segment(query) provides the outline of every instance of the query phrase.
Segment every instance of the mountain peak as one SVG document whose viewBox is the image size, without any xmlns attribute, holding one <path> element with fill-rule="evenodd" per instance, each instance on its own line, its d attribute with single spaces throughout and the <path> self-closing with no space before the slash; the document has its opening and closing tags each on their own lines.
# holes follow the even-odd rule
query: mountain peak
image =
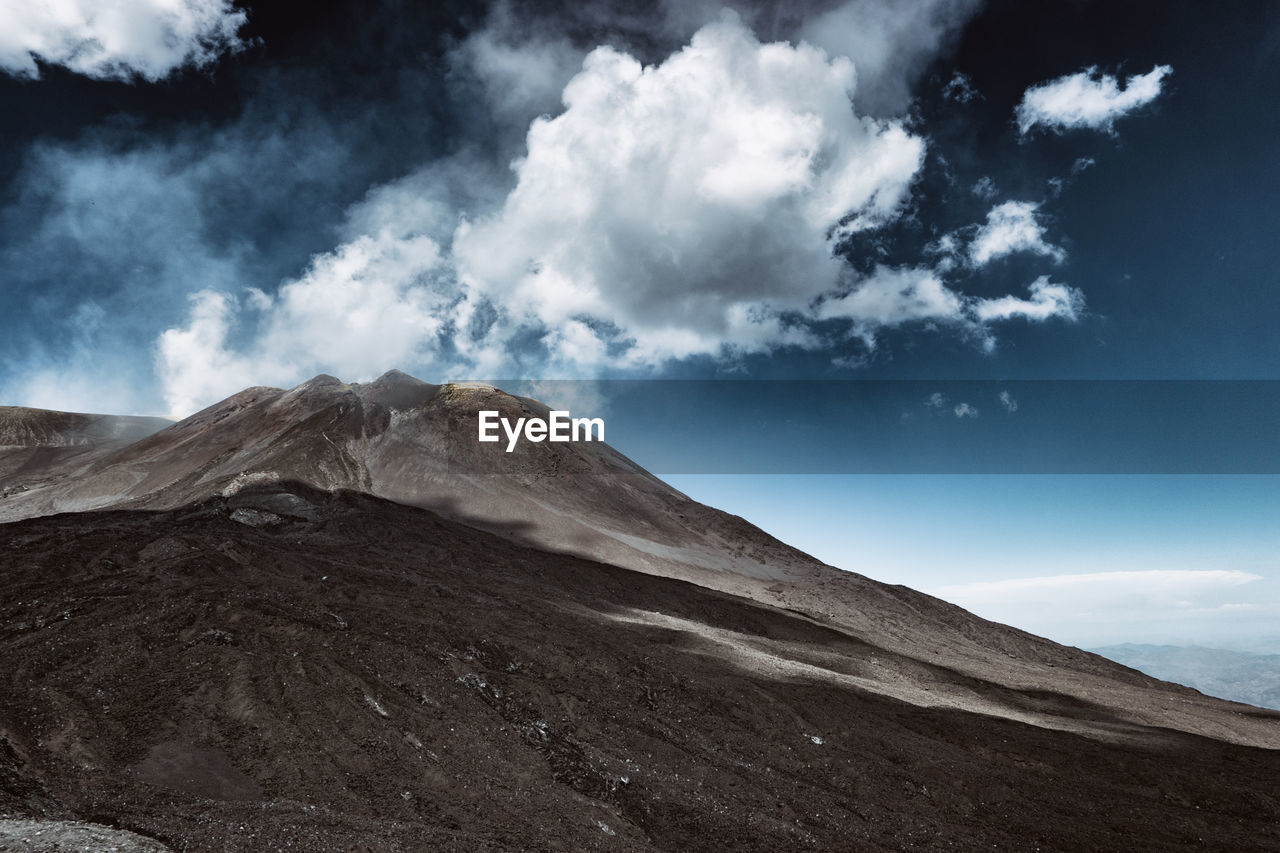
<svg viewBox="0 0 1280 853">
<path fill-rule="evenodd" d="M 441 387 L 425 382 L 397 369 L 391 369 L 370 383 L 354 385 L 357 394 L 363 402 L 376 404 L 399 410 L 414 408 L 432 399 Z"/>
<path fill-rule="evenodd" d="M 297 386 L 291 390 L 321 388 L 333 386 L 339 386 L 346 387 L 348 383 L 334 376 L 322 373 L 315 376 Z"/>
</svg>

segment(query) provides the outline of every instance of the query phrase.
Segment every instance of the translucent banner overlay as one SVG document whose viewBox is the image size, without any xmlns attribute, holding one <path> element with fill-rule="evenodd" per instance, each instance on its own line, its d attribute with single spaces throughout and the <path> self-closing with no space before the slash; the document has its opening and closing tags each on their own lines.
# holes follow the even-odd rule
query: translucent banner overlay
<svg viewBox="0 0 1280 853">
<path fill-rule="evenodd" d="M 1280 474 L 1280 381 L 846 381 L 496 380 L 493 386 L 581 416 L 605 418 L 607 442 L 655 474 Z"/>
</svg>

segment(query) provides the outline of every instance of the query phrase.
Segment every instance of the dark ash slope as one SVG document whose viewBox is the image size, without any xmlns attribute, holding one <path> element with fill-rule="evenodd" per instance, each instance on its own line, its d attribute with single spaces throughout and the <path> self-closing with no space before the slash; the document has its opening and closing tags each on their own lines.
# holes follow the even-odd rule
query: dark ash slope
<svg viewBox="0 0 1280 853">
<path fill-rule="evenodd" d="M 4 595 L 0 620 L 0 812 L 83 819 L 130 829 L 181 850 L 904 850 L 1272 850 L 1280 848 L 1280 753 L 1127 722 L 1111 710 L 1048 690 L 1019 692 L 921 661 L 908 661 L 807 616 L 681 582 L 524 547 L 422 511 L 351 493 L 326 494 L 292 484 L 164 512 L 104 512 L 29 520 L 0 527 Z M 923 679 L 1080 724 L 1089 736 L 943 707 L 923 707 L 858 686 L 887 664 L 929 671 Z M 284 493 L 314 520 L 285 517 L 258 528 L 232 520 L 263 522 Z M 1236 708 L 1268 727 L 1280 725 L 1280 714 Z"/>
</svg>

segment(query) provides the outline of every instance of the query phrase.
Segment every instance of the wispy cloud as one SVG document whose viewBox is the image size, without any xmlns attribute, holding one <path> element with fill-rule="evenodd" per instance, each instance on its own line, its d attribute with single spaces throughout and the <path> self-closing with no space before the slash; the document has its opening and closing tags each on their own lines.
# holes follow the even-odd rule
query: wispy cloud
<svg viewBox="0 0 1280 853">
<path fill-rule="evenodd" d="M 1078 174 L 1096 165 L 1096 160 L 1091 157 L 1078 157 L 1073 163 L 1070 171 L 1073 176 Z"/>
<path fill-rule="evenodd" d="M 1009 296 L 977 300 L 972 309 L 981 322 L 1003 321 L 1018 318 L 1034 321 L 1043 321 L 1055 318 L 1071 321 L 1077 320 L 1084 306 L 1084 297 L 1082 291 L 1065 284 L 1051 282 L 1047 276 L 1040 276 L 1028 286 L 1030 299 Z"/>
<path fill-rule="evenodd" d="M 849 0 L 807 21 L 796 35 L 811 44 L 817 45 L 832 55 L 850 57 L 856 63 L 859 83 L 854 99 L 859 109 L 876 116 L 900 114 L 911 104 L 913 85 L 930 60 L 943 49 L 981 5 L 981 0 Z"/>
<path fill-rule="evenodd" d="M 1116 120 L 1152 102 L 1161 94 L 1164 80 L 1173 70 L 1169 65 L 1158 65 L 1146 74 L 1129 76 L 1122 87 L 1116 76 L 1102 74 L 1094 67 L 1031 87 L 1025 93 L 1015 112 L 1019 132 L 1024 136 L 1038 126 L 1059 132 L 1068 129 L 1087 128 L 1113 132 Z"/>
<path fill-rule="evenodd" d="M 213 133 L 202 127 L 136 142 L 128 132 L 101 131 L 74 142 L 43 142 L 28 150 L 6 206 L 0 210 L 0 264 L 4 265 L 6 285 L 30 294 L 30 310 L 41 318 L 28 329 L 13 328 L 0 342 L 0 392 L 7 401 L 49 407 L 155 412 L 159 410 L 150 350 L 158 332 L 184 316 L 191 292 L 218 291 L 233 304 L 252 287 L 269 288 L 329 241 L 327 213 L 336 195 L 344 205 L 367 178 L 348 155 L 355 142 L 316 116 L 279 114 L 278 122 L 255 114 Z"/>
<path fill-rule="evenodd" d="M 937 271 L 926 267 L 889 268 L 879 266 L 846 294 L 824 302 L 819 312 L 821 318 L 843 318 L 851 320 L 864 336 L 874 336 L 875 329 L 920 320 L 958 321 L 964 315 L 964 298 L 947 286 Z"/>
<path fill-rule="evenodd" d="M 971 78 L 961 72 L 956 71 L 948 82 L 943 88 L 943 97 L 962 104 L 985 98 L 973 87 Z"/>
<path fill-rule="evenodd" d="M 555 114 L 562 108 L 561 95 L 566 84 L 580 71 L 586 51 L 579 48 L 562 32 L 549 30 L 546 24 L 520 15 L 518 7 L 509 2 L 498 2 L 493 6 L 483 26 L 473 30 L 447 53 L 450 85 L 456 90 L 475 98 L 484 105 L 485 120 L 495 126 L 502 138 L 498 140 L 503 146 L 520 147 L 530 123 L 539 116 Z"/>
<path fill-rule="evenodd" d="M 1144 570 L 1085 573 L 1021 578 L 939 587 L 937 593 L 992 604 L 1014 603 L 1037 597 L 1055 599 L 1064 594 L 1094 605 L 1100 601 L 1113 605 L 1121 598 L 1166 602 L 1181 607 L 1188 599 L 1205 591 L 1233 588 L 1262 579 L 1261 575 L 1235 570 Z"/>
<path fill-rule="evenodd" d="M 984 200 L 989 201 L 998 195 L 998 189 L 993 179 L 989 176 L 983 176 L 976 181 L 971 187 L 971 191 L 974 196 Z"/>
<path fill-rule="evenodd" d="M 1205 627 L 1221 632 L 1220 615 L 1232 612 L 1265 620 L 1274 613 L 1276 602 L 1257 601 L 1257 596 L 1241 589 L 1252 584 L 1262 588 L 1263 575 L 1237 570 L 1145 570 L 1083 573 L 989 581 L 941 586 L 928 591 L 932 594 L 962 606 L 982 616 L 1070 642 L 1101 639 L 1139 641 L 1192 639 Z"/>
</svg>

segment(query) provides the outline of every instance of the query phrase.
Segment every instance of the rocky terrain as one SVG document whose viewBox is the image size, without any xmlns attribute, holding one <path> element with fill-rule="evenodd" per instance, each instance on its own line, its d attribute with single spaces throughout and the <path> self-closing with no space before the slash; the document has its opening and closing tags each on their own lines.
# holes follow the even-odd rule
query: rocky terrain
<svg viewBox="0 0 1280 853">
<path fill-rule="evenodd" d="M 524 445 L 512 454 L 474 442 L 477 407 L 536 412 L 540 404 L 479 386 L 434 386 L 395 373 L 364 386 L 321 377 L 294 390 L 253 389 L 134 442 L 90 441 L 76 454 L 0 470 L 0 584 L 0 849 L 61 850 L 94 832 L 121 850 L 907 850 L 1268 850 L 1280 848 L 1280 712 L 1225 702 L 980 618 L 933 598 L 823 565 L 736 518 L 692 502 L 605 445 Z"/>
</svg>

